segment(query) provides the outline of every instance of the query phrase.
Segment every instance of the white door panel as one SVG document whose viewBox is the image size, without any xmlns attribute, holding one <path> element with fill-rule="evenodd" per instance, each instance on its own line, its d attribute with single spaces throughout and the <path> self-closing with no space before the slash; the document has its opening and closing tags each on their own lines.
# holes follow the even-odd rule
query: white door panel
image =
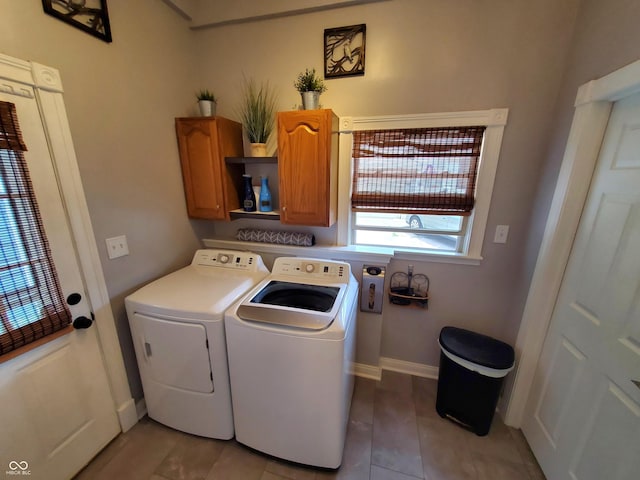
<svg viewBox="0 0 640 480">
<path fill-rule="evenodd" d="M 569 469 L 570 477 L 579 480 L 622 479 L 637 479 L 638 472 L 640 467 L 640 444 L 628 440 L 638 438 L 640 425 L 640 406 L 630 398 L 616 385 L 607 381 L 603 381 L 602 387 L 596 398 L 591 416 L 585 424 L 584 432 L 577 439 L 577 449 Z"/>
<path fill-rule="evenodd" d="M 640 390 L 632 381 L 640 376 L 640 94 L 614 104 L 597 166 L 562 284 L 529 399 L 523 430 L 547 477 L 551 479 L 589 479 L 626 480 L 637 479 L 640 469 Z"/>
<path fill-rule="evenodd" d="M 96 327 L 74 331 L 12 359 L 0 364 L 0 424 L 2 428 L 0 439 L 0 470 L 13 470 L 17 465 L 28 466 L 29 478 L 51 480 L 68 479 L 89 462 L 94 455 L 119 433 L 120 428 L 98 341 Z M 32 96 L 21 96 L 0 92 L 0 99 L 14 103 L 24 139 L 28 149 L 25 155 L 41 215 L 64 296 L 77 292 L 82 295 L 82 302 L 69 306 L 73 317 L 91 316 L 91 308 L 87 300 L 67 216 L 58 185 L 58 181 L 33 90 L 24 85 L 14 84 L 17 90 Z M 2 79 L 3 85 L 12 85 L 10 81 Z"/>
</svg>

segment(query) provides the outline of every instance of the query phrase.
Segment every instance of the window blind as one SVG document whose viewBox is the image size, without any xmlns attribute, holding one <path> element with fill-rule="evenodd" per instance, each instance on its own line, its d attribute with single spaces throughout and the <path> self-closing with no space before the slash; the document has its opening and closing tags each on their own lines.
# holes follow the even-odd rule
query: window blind
<svg viewBox="0 0 640 480">
<path fill-rule="evenodd" d="M 352 210 L 361 212 L 412 213 L 447 215 L 469 215 L 474 207 L 476 181 L 485 126 L 480 126 L 457 127 L 354 131 L 352 195 L 351 200 Z"/>
<path fill-rule="evenodd" d="M 27 150 L 21 134 L 14 104 L 0 101 L 0 356 L 64 328 L 71 322 L 71 315 L 64 301 L 36 200 L 23 152 Z"/>
</svg>

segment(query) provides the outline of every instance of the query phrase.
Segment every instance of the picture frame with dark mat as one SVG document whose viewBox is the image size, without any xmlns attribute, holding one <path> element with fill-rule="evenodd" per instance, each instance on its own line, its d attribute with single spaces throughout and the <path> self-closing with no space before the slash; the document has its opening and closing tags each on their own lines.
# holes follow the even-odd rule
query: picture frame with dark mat
<svg viewBox="0 0 640 480">
<path fill-rule="evenodd" d="M 365 52 L 366 24 L 355 25 L 326 29 L 324 31 L 324 74 L 325 78 L 331 78 L 360 75 L 364 75 L 365 71 Z"/>
<path fill-rule="evenodd" d="M 52 16 L 108 43 L 112 42 L 111 32 L 106 0 L 42 0 L 44 12 Z"/>
</svg>

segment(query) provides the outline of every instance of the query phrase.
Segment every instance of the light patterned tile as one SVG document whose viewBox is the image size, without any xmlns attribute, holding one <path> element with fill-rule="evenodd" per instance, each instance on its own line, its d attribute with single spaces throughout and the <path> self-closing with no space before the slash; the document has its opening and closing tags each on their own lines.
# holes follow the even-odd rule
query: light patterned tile
<svg viewBox="0 0 640 480">
<path fill-rule="evenodd" d="M 222 441 L 184 434 L 158 467 L 154 473 L 161 475 L 170 480 L 201 480 L 205 478 L 225 447 L 226 442 Z"/>
<path fill-rule="evenodd" d="M 272 473 L 291 480 L 315 480 L 316 476 L 316 471 L 311 467 L 307 467 L 275 459 L 272 459 L 268 461 L 265 469 L 267 472 Z"/>
<path fill-rule="evenodd" d="M 291 480 L 287 477 L 281 476 L 274 473 L 265 470 L 260 478 L 260 480 Z"/>
<path fill-rule="evenodd" d="M 163 426 L 154 422 L 145 422 L 132 427 L 127 443 L 97 472 L 84 472 L 76 478 L 84 480 L 110 480 L 114 479 L 127 480 L 149 479 L 157 467 L 177 443 L 181 433 Z"/>
<path fill-rule="evenodd" d="M 373 480 L 416 480 L 418 477 L 411 476 L 407 475 L 377 466 L 373 465 L 371 470 L 371 474 L 370 479 Z"/>
<path fill-rule="evenodd" d="M 374 398 L 376 386 L 376 381 L 371 379 L 356 377 L 354 391 L 352 399 L 350 414 L 350 420 L 372 424 L 373 422 L 373 418 Z"/>
<path fill-rule="evenodd" d="M 430 480 L 476 480 L 476 470 L 466 442 L 467 437 L 470 433 L 449 421 L 439 417 L 434 419 L 419 417 L 418 422 L 420 440 L 421 454 L 425 476 Z"/>
<path fill-rule="evenodd" d="M 372 447 L 372 434 L 373 426 L 369 423 L 351 421 L 348 427 L 342 464 L 339 470 L 335 473 L 334 478 L 342 480 L 353 480 L 368 479 L 370 474 Z M 326 478 L 319 475 L 318 478 Z"/>
<path fill-rule="evenodd" d="M 478 475 L 477 480 L 531 480 L 527 467 L 523 464 L 508 461 L 501 458 L 497 458 L 491 455 L 485 455 L 473 452 L 471 455 Z"/>
<path fill-rule="evenodd" d="M 387 370 L 383 370 L 381 380 L 376 383 L 377 390 L 379 389 L 396 392 L 408 393 L 412 393 L 412 376 L 407 374 Z"/>
<path fill-rule="evenodd" d="M 467 442 L 470 451 L 487 455 L 510 462 L 520 463 L 524 463 L 521 455 L 510 431 L 509 427 L 505 426 L 501 419 L 497 416 L 495 416 L 489 433 L 485 436 L 478 436 L 468 431 Z"/>
<path fill-rule="evenodd" d="M 372 453 L 372 464 L 387 468 L 396 471 L 421 478 L 423 473 L 414 403 L 411 392 L 399 392 L 382 389 L 377 389 L 375 396 Z"/>
<path fill-rule="evenodd" d="M 225 447 L 206 478 L 208 480 L 259 480 L 262 476 L 268 461 L 266 457 L 260 454 L 256 453 L 234 441 L 229 441 Z"/>
<path fill-rule="evenodd" d="M 438 380 L 418 377 L 413 377 L 412 379 L 413 395 L 417 417 L 421 417 L 434 418 L 438 416 L 435 408 L 437 395 L 437 381 Z"/>
<path fill-rule="evenodd" d="M 244 447 L 235 441 L 218 441 L 196 437 L 170 429 L 145 417 L 127 433 L 118 435 L 74 480 L 201 480 L 236 480 L 411 480 L 419 477 L 428 480 L 546 480 L 521 432 L 507 427 L 496 416 L 489 435 L 480 437 L 435 414 L 436 381 L 386 371 L 381 382 L 357 378 L 342 464 L 338 470 L 315 469 L 277 460 Z"/>
</svg>

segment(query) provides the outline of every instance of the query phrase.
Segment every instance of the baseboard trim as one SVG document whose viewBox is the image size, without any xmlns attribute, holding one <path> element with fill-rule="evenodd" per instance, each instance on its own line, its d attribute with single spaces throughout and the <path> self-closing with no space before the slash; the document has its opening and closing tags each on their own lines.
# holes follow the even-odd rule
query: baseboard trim
<svg viewBox="0 0 640 480">
<path fill-rule="evenodd" d="M 129 399 L 118 407 L 117 412 L 118 417 L 120 425 L 122 432 L 125 432 L 132 428 L 138 421 L 140 417 L 137 414 L 137 410 L 136 405 L 133 398 L 129 398 Z"/>
<path fill-rule="evenodd" d="M 380 357 L 379 366 L 374 366 L 366 364 L 354 363 L 354 375 L 375 380 L 380 380 L 382 376 L 382 371 L 387 370 L 426 378 L 437 379 L 439 371 L 438 367 L 406 361 L 384 357 Z"/>
<path fill-rule="evenodd" d="M 434 379 L 438 379 L 439 368 L 434 366 L 405 361 L 386 357 L 380 357 L 380 367 L 382 370 L 386 370 L 409 374 L 415 376 Z"/>
<path fill-rule="evenodd" d="M 357 376 L 365 378 L 372 379 L 377 381 L 381 380 L 382 369 L 380 367 L 364 364 L 355 363 L 353 366 L 353 373 Z"/>
</svg>

